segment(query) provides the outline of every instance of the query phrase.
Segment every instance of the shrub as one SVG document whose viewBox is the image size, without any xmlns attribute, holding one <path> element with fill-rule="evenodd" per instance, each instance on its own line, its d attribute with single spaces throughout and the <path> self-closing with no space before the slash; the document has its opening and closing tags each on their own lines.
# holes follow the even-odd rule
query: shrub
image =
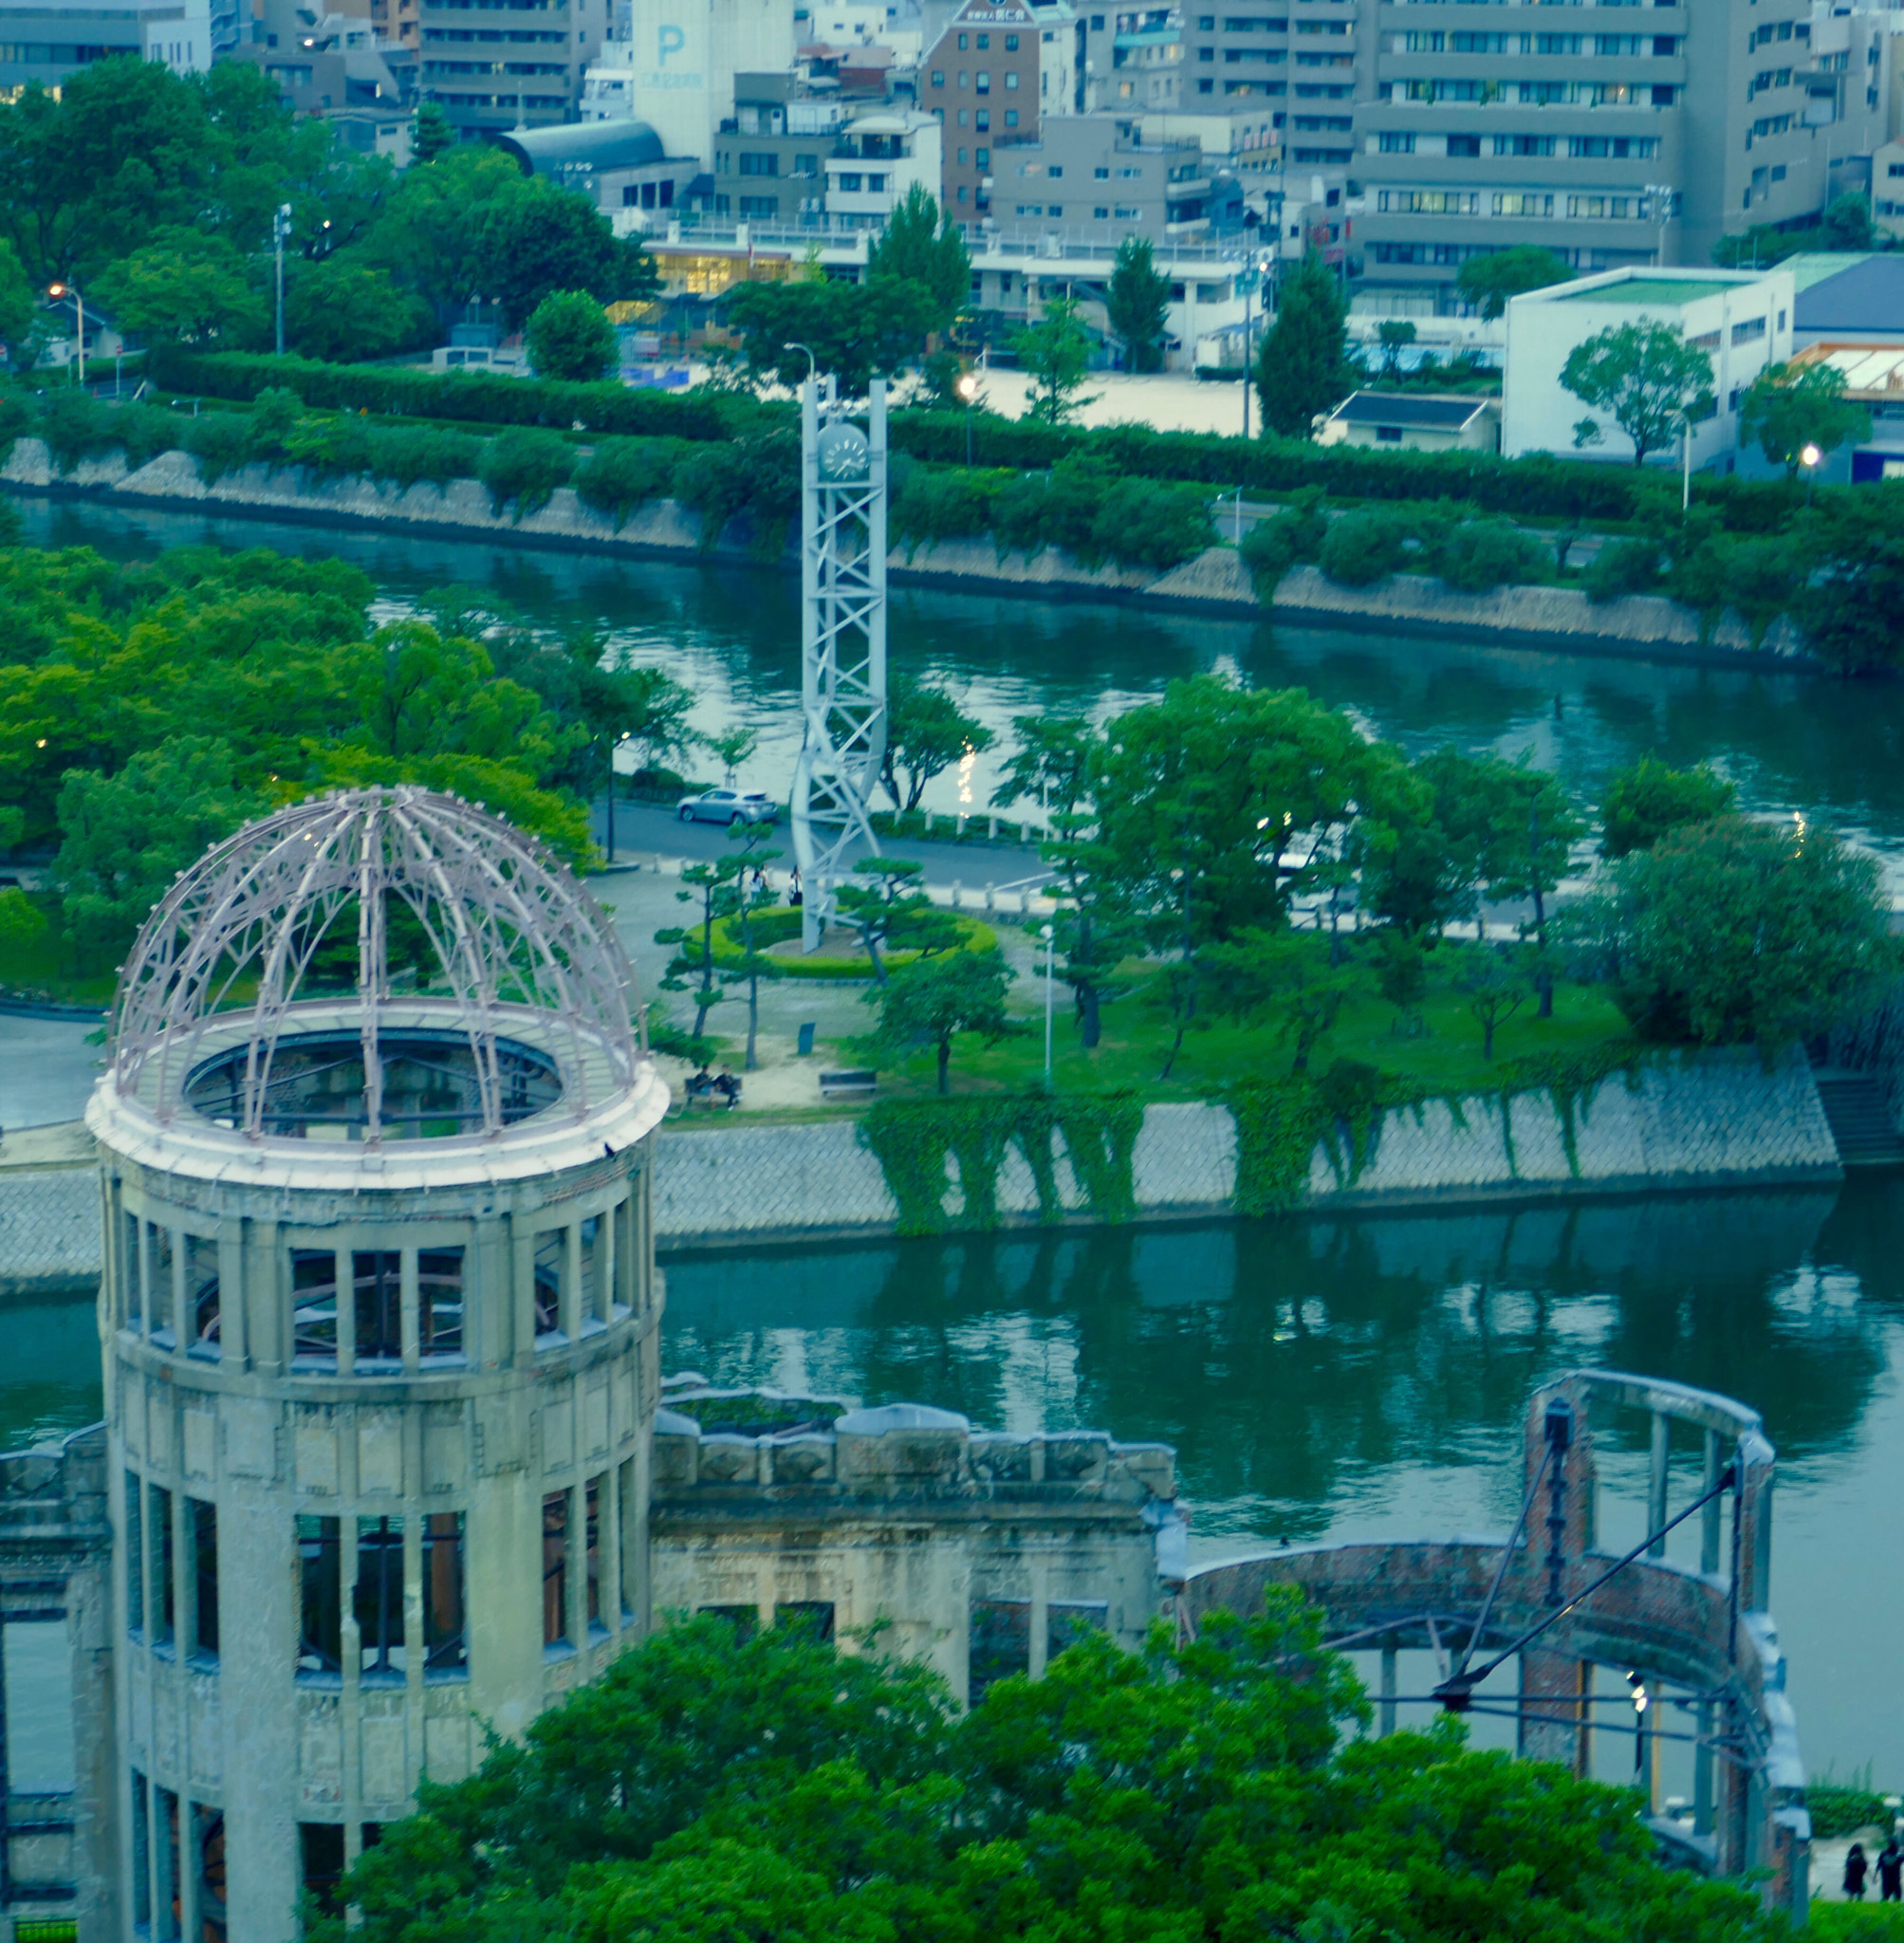
<svg viewBox="0 0 1904 1943">
<path fill-rule="evenodd" d="M 1371 585 L 1402 567 L 1406 558 L 1407 523 L 1387 510 L 1367 509 L 1348 512 L 1331 523 L 1320 549 L 1320 564 L 1330 580 L 1346 586 Z"/>
<path fill-rule="evenodd" d="M 1092 527 L 1091 545 L 1098 556 L 1111 558 L 1120 565 L 1166 572 L 1196 557 L 1214 543 L 1208 489 L 1197 486 L 1162 487 L 1140 479 L 1117 480 L 1104 494 Z"/>
<path fill-rule="evenodd" d="M 1598 605 L 1630 595 L 1657 592 L 1662 581 L 1661 547 L 1655 540 L 1635 538 L 1612 540 L 1603 546 L 1582 574 L 1582 584 L 1590 601 Z"/>
<path fill-rule="evenodd" d="M 351 415 L 300 419 L 284 442 L 285 456 L 324 478 L 362 476 L 371 471 L 373 460 L 373 434 L 368 421 Z"/>
<path fill-rule="evenodd" d="M 601 440 L 578 468 L 574 481 L 577 493 L 587 507 L 612 519 L 618 533 L 637 508 L 650 500 L 668 495 L 679 449 L 675 441 L 608 438 Z"/>
<path fill-rule="evenodd" d="M 157 361 L 157 371 L 176 390 L 248 401 L 271 385 L 288 385 L 313 409 L 360 410 L 482 424 L 545 426 L 617 435 L 673 435 L 696 440 L 722 441 L 759 422 L 764 416 L 786 416 L 785 407 L 768 413 L 749 398 L 679 395 L 611 382 L 581 383 L 524 379 L 478 371 L 437 373 L 418 367 L 332 364 L 299 358 L 238 353 L 199 354 L 168 351 Z"/>
<path fill-rule="evenodd" d="M 544 298 L 527 323 L 525 343 L 533 368 L 540 378 L 574 381 L 598 381 L 612 374 L 619 359 L 619 336 L 600 302 L 582 291 L 556 291 Z"/>
<path fill-rule="evenodd" d="M 261 392 L 254 404 L 251 416 L 253 455 L 260 457 L 282 457 L 303 413 L 302 401 L 295 392 L 277 386 Z"/>
<path fill-rule="evenodd" d="M 1240 543 L 1239 553 L 1250 575 L 1258 599 L 1268 603 L 1285 576 L 1296 564 L 1317 560 L 1329 525 L 1321 489 L 1308 488 L 1299 492 L 1281 510 L 1252 527 Z"/>
<path fill-rule="evenodd" d="M 114 444 L 111 428 L 111 410 L 79 388 L 62 388 L 49 393 L 41 407 L 38 435 L 45 439 L 57 471 L 63 474 L 70 473 L 81 461 L 108 451 Z"/>
<path fill-rule="evenodd" d="M 1504 521 L 1467 521 L 1454 526 L 1436 547 L 1436 565 L 1444 583 L 1461 592 L 1488 593 L 1503 584 L 1538 584 L 1552 578 L 1552 556 L 1547 546 L 1533 535 Z"/>
<path fill-rule="evenodd" d="M 370 474 L 379 481 L 393 483 L 400 493 L 424 481 L 441 488 L 456 479 L 476 477 L 484 450 L 482 441 L 464 434 L 425 426 L 391 426 L 373 429 L 369 444 Z"/>
<path fill-rule="evenodd" d="M 754 435 L 723 446 L 697 446 L 685 453 L 675 469 L 674 494 L 677 501 L 701 516 L 703 546 L 713 546 L 732 521 L 745 513 L 752 524 L 751 550 L 770 558 L 785 546 L 787 524 L 799 511 L 801 490 L 801 453 L 799 434 L 789 430 Z"/>
<path fill-rule="evenodd" d="M 1810 1785 L 1805 1789 L 1805 1805 L 1811 1816 L 1814 1840 L 1833 1840 L 1855 1836 L 1867 1825 L 1888 1830 L 1891 1817 L 1881 1793 L 1860 1787 Z"/>
<path fill-rule="evenodd" d="M 998 472 L 912 466 L 903 484 L 893 490 L 890 516 L 893 534 L 913 547 L 948 539 L 975 537 L 992 530 L 994 501 L 1008 476 Z"/>
<path fill-rule="evenodd" d="M 183 421 L 169 409 L 142 403 L 120 404 L 113 414 L 111 429 L 114 438 L 123 452 L 128 469 L 137 471 L 166 452 L 180 448 Z"/>
<path fill-rule="evenodd" d="M 479 461 L 477 475 L 490 494 L 492 509 L 498 518 L 510 507 L 515 523 L 545 507 L 556 490 L 569 481 L 574 470 L 574 450 L 557 434 L 519 429 L 503 433 L 488 443 Z"/>
<path fill-rule="evenodd" d="M 241 469 L 252 458 L 250 420 L 247 416 L 228 413 L 207 413 L 183 422 L 182 448 L 196 460 L 204 484 L 213 485 L 228 472 Z"/>
</svg>

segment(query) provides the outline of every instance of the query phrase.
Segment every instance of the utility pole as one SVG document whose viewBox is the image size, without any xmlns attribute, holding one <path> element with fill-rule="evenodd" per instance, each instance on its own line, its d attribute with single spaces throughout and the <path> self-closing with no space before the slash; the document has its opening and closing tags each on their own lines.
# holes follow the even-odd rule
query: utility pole
<svg viewBox="0 0 1904 1943">
<path fill-rule="evenodd" d="M 291 204 L 286 203 L 279 206 L 273 217 L 273 233 L 275 253 L 276 324 L 275 341 L 276 352 L 280 358 L 285 354 L 285 320 L 284 247 L 290 231 Z"/>
</svg>

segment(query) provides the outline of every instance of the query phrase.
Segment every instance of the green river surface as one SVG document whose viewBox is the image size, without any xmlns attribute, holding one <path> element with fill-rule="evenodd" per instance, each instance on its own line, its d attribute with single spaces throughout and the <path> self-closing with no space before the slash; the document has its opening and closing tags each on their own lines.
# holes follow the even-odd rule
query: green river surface
<svg viewBox="0 0 1904 1943">
<path fill-rule="evenodd" d="M 959 1409 L 987 1428 L 1091 1425 L 1175 1445 L 1199 1559 L 1317 1538 L 1504 1532 L 1519 1503 L 1518 1422 L 1531 1386 L 1568 1366 L 1605 1365 L 1711 1387 L 1757 1407 L 1780 1453 L 1772 1593 L 1809 1767 L 1904 1786 L 1904 1525 L 1896 1505 L 1904 1471 L 1904 1184 L 1876 1178 L 1832 1190 L 1764 1191 L 1473 1210 L 727 1252 L 668 1261 L 667 1363 L 728 1383 L 765 1383 L 875 1403 L 905 1398 Z M 1607 771 L 1643 752 L 1722 767 L 1750 810 L 1821 817 L 1874 850 L 1904 890 L 1904 784 L 1895 685 L 1840 685 L 1821 677 L 1318 631 L 1113 605 L 896 589 L 890 607 L 893 665 L 947 682 L 990 726 L 1047 706 L 1106 713 L 1198 669 L 1225 669 L 1256 685 L 1303 686 L 1404 746 L 1531 750 L 1589 800 Z M 631 659 L 665 664 L 697 690 L 700 727 L 753 726 L 762 741 L 746 784 L 784 791 L 799 734 L 799 592 L 792 577 L 738 567 L 615 560 L 542 549 L 29 499 L 29 539 L 133 556 L 196 541 L 345 558 L 370 574 L 390 615 L 449 581 L 491 588 L 540 625 L 597 625 Z M 86 1419 L 99 1407 L 90 1311 L 72 1305 L 9 1310 L 0 1427 L 10 1446 Z M 1647 1433 L 1620 1424 L 1604 1465 L 1603 1542 L 1639 1539 Z M 938 780 L 928 806 L 984 810 L 995 754 Z M 1674 1494 L 1684 1504 L 1697 1459 L 1675 1449 Z"/>
</svg>

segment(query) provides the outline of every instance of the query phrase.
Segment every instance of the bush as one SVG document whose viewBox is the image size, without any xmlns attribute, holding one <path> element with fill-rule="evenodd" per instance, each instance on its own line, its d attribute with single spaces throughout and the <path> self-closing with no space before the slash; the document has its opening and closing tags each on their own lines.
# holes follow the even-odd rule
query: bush
<svg viewBox="0 0 1904 1943">
<path fill-rule="evenodd" d="M 478 371 L 437 373 L 418 367 L 332 364 L 299 358 L 234 353 L 197 354 L 170 351 L 156 365 L 163 382 L 178 391 L 249 401 L 270 385 L 288 385 L 313 409 L 359 410 L 481 424 L 545 426 L 617 435 L 669 435 L 717 442 L 759 422 L 764 416 L 786 416 L 741 397 L 683 396 L 612 382 L 576 383 L 518 378 Z"/>
<path fill-rule="evenodd" d="M 773 557 L 784 548 L 788 523 L 798 513 L 802 495 L 800 435 L 791 430 L 755 435 L 724 446 L 695 446 L 683 454 L 674 470 L 675 499 L 701 516 L 701 545 L 714 546 L 732 521 L 745 513 L 752 524 L 751 549 L 764 557 Z"/>
<path fill-rule="evenodd" d="M 1408 523 L 1388 510 L 1367 509 L 1346 513 L 1331 523 L 1320 547 L 1319 561 L 1326 577 L 1340 584 L 1358 587 L 1373 584 L 1399 569 L 1405 564 Z"/>
<path fill-rule="evenodd" d="M 305 467 L 322 478 L 358 477 L 370 473 L 373 462 L 373 433 L 368 421 L 352 416 L 334 416 L 301 419 L 284 441 L 283 452 L 291 462 Z"/>
<path fill-rule="evenodd" d="M 1591 603 L 1601 604 L 1625 596 L 1658 592 L 1663 579 L 1660 545 L 1656 541 L 1636 538 L 1613 540 L 1605 544 L 1581 575 L 1583 587 Z"/>
<path fill-rule="evenodd" d="M 1504 584 L 1538 584 L 1552 579 L 1553 564 L 1550 549 L 1537 537 L 1503 521 L 1468 521 L 1454 526 L 1436 547 L 1436 565 L 1444 583 L 1457 591 L 1486 594 Z"/>
<path fill-rule="evenodd" d="M 62 474 L 69 474 L 80 462 L 112 449 L 111 410 L 86 392 L 77 388 L 61 388 L 50 393 L 42 405 L 37 431 L 46 443 L 56 470 Z"/>
<path fill-rule="evenodd" d="M 1091 542 L 1094 551 L 1125 566 L 1166 572 L 1196 557 L 1214 543 L 1208 489 L 1197 486 L 1161 487 L 1140 479 L 1127 478 L 1117 481 L 1105 494 L 1093 525 Z"/>
<path fill-rule="evenodd" d="M 0 392 L 0 463 L 4 463 L 17 438 L 36 433 L 32 415 L 25 399 L 11 392 Z"/>
<path fill-rule="evenodd" d="M 1891 1817 L 1880 1793 L 1866 1788 L 1812 1785 L 1805 1787 L 1805 1805 L 1811 1816 L 1813 1840 L 1837 1840 L 1856 1835 L 1861 1828 L 1874 1825 L 1888 1830 Z"/>
<path fill-rule="evenodd" d="M 110 431 L 123 453 L 129 470 L 138 470 L 167 452 L 180 449 L 184 421 L 168 409 L 143 403 L 120 403 L 113 413 Z"/>
<path fill-rule="evenodd" d="M 207 413 L 182 422 L 183 435 L 179 444 L 197 461 L 201 478 L 209 486 L 250 462 L 253 456 L 250 421 L 248 416 L 226 413 Z"/>
<path fill-rule="evenodd" d="M 1317 561 L 1329 523 L 1321 488 L 1308 488 L 1297 493 L 1281 510 L 1252 527 L 1240 543 L 1239 554 L 1250 574 L 1258 599 L 1269 603 L 1282 581 L 1294 564 Z"/>
<path fill-rule="evenodd" d="M 917 465 L 909 467 L 904 483 L 892 492 L 890 520 L 893 534 L 915 550 L 918 545 L 956 538 L 974 538 L 992 530 L 996 496 L 1008 482 L 1008 475 L 1001 472 L 933 468 Z"/>
<path fill-rule="evenodd" d="M 485 449 L 481 440 L 470 435 L 429 426 L 396 426 L 374 428 L 369 443 L 370 473 L 377 480 L 393 484 L 400 493 L 424 481 L 442 488 L 456 479 L 476 477 Z"/>
<path fill-rule="evenodd" d="M 581 382 L 599 381 L 613 374 L 619 360 L 619 336 L 599 300 L 581 291 L 556 291 L 544 298 L 527 323 L 525 342 L 532 367 L 540 378 Z"/>
<path fill-rule="evenodd" d="M 581 500 L 594 510 L 611 518 L 618 533 L 637 508 L 650 500 L 668 495 L 680 446 L 675 441 L 604 438 L 577 469 L 574 484 Z"/>
<path fill-rule="evenodd" d="M 490 492 L 493 511 L 498 518 L 510 508 L 515 522 L 545 508 L 558 488 L 568 483 L 574 470 L 575 456 L 572 448 L 555 433 L 513 429 L 498 435 L 485 447 L 476 474 Z"/>
</svg>

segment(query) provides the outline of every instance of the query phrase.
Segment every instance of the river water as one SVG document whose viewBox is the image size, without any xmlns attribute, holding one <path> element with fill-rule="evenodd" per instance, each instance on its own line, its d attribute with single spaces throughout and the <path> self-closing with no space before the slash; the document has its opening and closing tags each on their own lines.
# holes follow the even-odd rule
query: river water
<svg viewBox="0 0 1904 1943">
<path fill-rule="evenodd" d="M 669 1366 L 873 1402 L 908 1398 L 962 1410 L 984 1427 L 1090 1425 L 1176 1445 L 1200 1558 L 1312 1537 L 1505 1530 L 1519 1500 L 1517 1423 L 1530 1387 L 1555 1370 L 1593 1363 L 1704 1384 L 1762 1410 L 1781 1461 L 1772 1587 L 1810 1767 L 1904 1785 L 1904 1692 L 1896 1638 L 1904 1605 L 1904 1190 L 1878 1182 L 1816 1191 L 1656 1198 L 1537 1210 L 1396 1214 L 722 1254 L 669 1263 Z M 1904 780 L 1894 687 L 1303 630 L 1118 608 L 905 590 L 892 600 L 894 663 L 951 683 L 989 726 L 1048 705 L 1103 713 L 1199 668 L 1228 668 L 1255 684 L 1302 685 L 1408 747 L 1530 748 L 1589 799 L 1607 771 L 1641 752 L 1720 765 L 1751 808 L 1824 817 L 1904 873 Z M 193 541 L 344 557 L 372 574 L 391 612 L 451 581 L 493 589 L 540 624 L 601 626 L 630 658 L 666 664 L 698 691 L 700 727 L 753 726 L 762 739 L 748 783 L 784 789 L 798 732 L 798 589 L 776 574 L 29 500 L 30 538 L 131 555 Z M 0 1427 L 14 1447 L 97 1412 L 97 1353 L 86 1313 L 58 1309 L 8 1312 L 7 1339 L 26 1359 L 0 1392 Z M 1606 1467 L 1606 1539 L 1638 1539 L 1645 1429 L 1636 1423 Z M 985 756 L 935 785 L 932 806 L 983 808 L 992 763 Z M 1691 1448 L 1675 1457 L 1675 1492 L 1691 1482 Z"/>
</svg>

